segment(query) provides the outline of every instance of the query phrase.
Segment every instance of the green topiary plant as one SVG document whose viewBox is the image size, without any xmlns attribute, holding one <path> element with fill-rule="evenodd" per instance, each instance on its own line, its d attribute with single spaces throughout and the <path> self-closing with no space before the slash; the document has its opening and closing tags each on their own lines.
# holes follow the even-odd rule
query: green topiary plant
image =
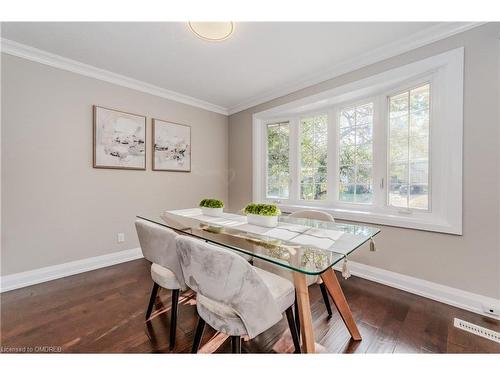
<svg viewBox="0 0 500 375">
<path fill-rule="evenodd" d="M 281 215 L 281 211 L 280 210 L 276 205 L 272 204 L 261 204 L 251 203 L 246 206 L 244 210 L 245 214 L 251 214 L 263 216 L 277 216 Z"/>
<path fill-rule="evenodd" d="M 211 198 L 208 198 L 201 200 L 199 204 L 200 207 L 213 208 L 223 208 L 224 206 L 224 202 L 220 200 Z"/>
</svg>

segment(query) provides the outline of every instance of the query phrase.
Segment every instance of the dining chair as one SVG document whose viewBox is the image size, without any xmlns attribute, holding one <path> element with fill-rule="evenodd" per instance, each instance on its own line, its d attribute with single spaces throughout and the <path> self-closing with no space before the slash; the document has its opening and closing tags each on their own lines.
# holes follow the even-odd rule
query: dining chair
<svg viewBox="0 0 500 375">
<path fill-rule="evenodd" d="M 169 347 L 171 351 L 175 345 L 177 318 L 178 303 L 180 290 L 185 290 L 186 286 L 183 276 L 176 249 L 176 238 L 179 237 L 173 230 L 142 219 L 137 219 L 135 223 L 137 233 L 144 258 L 151 262 L 151 277 L 153 281 L 153 286 L 148 306 L 145 317 L 146 321 L 150 318 L 160 288 L 171 290 L 172 294 Z"/>
<path fill-rule="evenodd" d="M 289 217 L 301 218 L 318 220 L 330 222 L 335 222 L 334 218 L 329 214 L 325 212 L 317 210 L 300 210 L 289 215 Z M 276 274 L 293 282 L 293 276 L 292 272 L 271 263 L 255 258 L 253 264 L 255 266 Z M 308 276 L 306 278 L 308 287 L 314 284 L 319 284 L 324 303 L 328 314 L 328 318 L 332 317 L 332 310 L 326 287 L 319 276 Z M 295 318 L 297 327 L 300 328 L 300 319 L 299 319 L 297 299 L 295 302 Z M 300 335 L 300 329 L 299 330 Z"/>
<path fill-rule="evenodd" d="M 303 218 L 330 222 L 335 222 L 333 216 L 326 212 L 317 210 L 300 210 L 290 214 L 289 217 Z"/>
<path fill-rule="evenodd" d="M 179 236 L 176 240 L 179 259 L 186 284 L 197 293 L 196 302 L 199 318 L 192 348 L 192 354 L 198 352 L 204 329 L 207 323 L 214 329 L 231 337 L 232 353 L 241 353 L 241 336 L 247 336 L 251 339 L 270 328 L 281 320 L 283 312 L 285 312 L 296 352 L 300 353 L 300 347 L 296 324 L 293 318 L 293 306 L 295 298 L 294 286 L 291 282 L 276 275 L 254 267 L 241 257 L 228 250 L 194 238 Z"/>
</svg>

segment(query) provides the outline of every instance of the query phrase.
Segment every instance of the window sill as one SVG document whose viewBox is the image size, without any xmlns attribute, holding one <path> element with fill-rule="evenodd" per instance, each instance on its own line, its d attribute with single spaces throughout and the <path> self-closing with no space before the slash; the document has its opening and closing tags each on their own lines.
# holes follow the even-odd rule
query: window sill
<svg viewBox="0 0 500 375">
<path fill-rule="evenodd" d="M 314 205 L 291 204 L 283 203 L 278 205 L 283 212 L 288 212 L 292 213 L 296 211 L 308 209 L 325 211 L 329 213 L 336 219 L 364 223 L 374 224 L 426 231 L 457 235 L 462 235 L 462 231 L 461 224 L 454 225 L 430 213 L 415 215 L 404 216 L 391 213 L 372 212 L 341 208 L 337 208 Z"/>
</svg>

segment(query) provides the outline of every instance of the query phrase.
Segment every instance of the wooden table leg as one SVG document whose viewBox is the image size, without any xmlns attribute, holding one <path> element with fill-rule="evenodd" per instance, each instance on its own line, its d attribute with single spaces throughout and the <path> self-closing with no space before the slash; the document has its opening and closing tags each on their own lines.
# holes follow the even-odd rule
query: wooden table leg
<svg viewBox="0 0 500 375">
<path fill-rule="evenodd" d="M 293 272 L 294 280 L 296 291 L 299 312 L 300 324 L 302 339 L 302 349 L 304 353 L 315 353 L 315 344 L 310 303 L 306 278 L 305 274 L 297 272 Z"/>
<path fill-rule="evenodd" d="M 360 334 L 350 309 L 340 285 L 333 269 L 330 268 L 322 274 L 321 273 L 321 277 L 339 312 L 353 339 L 357 341 L 362 340 L 362 338 Z"/>
</svg>

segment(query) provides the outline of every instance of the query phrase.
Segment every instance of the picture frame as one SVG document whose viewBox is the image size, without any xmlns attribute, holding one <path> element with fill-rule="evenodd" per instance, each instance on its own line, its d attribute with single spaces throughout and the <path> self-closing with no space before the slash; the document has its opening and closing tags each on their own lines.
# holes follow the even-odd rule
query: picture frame
<svg viewBox="0 0 500 375">
<path fill-rule="evenodd" d="M 191 126 L 170 121 L 163 120 L 152 118 L 152 170 L 157 171 L 191 172 Z"/>
<path fill-rule="evenodd" d="M 104 169 L 141 170 L 146 170 L 147 155 L 146 154 L 147 120 L 145 116 L 101 106 L 93 105 L 93 168 Z"/>
</svg>

